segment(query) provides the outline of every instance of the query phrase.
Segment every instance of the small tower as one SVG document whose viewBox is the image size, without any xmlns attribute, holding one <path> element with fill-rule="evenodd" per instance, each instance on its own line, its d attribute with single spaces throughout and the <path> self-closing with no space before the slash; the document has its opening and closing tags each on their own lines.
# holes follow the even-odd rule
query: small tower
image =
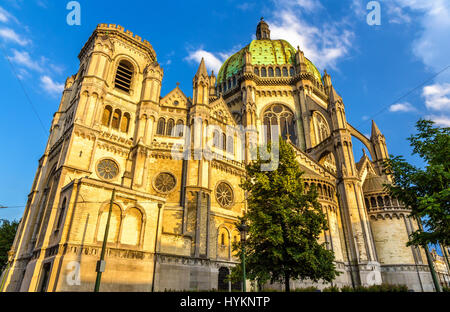
<svg viewBox="0 0 450 312">
<path fill-rule="evenodd" d="M 203 57 L 202 59 L 197 72 L 193 80 L 193 104 L 204 104 L 209 105 L 209 94 L 210 78 L 208 75 Z"/>
<path fill-rule="evenodd" d="M 269 25 L 265 22 L 263 17 L 262 16 L 261 20 L 258 25 L 257 28 L 256 34 L 257 40 L 270 40 L 270 32 Z"/>
<path fill-rule="evenodd" d="M 383 162 L 388 159 L 389 159 L 389 154 L 387 148 L 385 136 L 382 134 L 374 120 L 373 122 L 372 120 L 372 129 L 371 140 L 375 153 L 376 160 L 375 158 L 374 160 L 379 174 L 383 174 Z"/>
</svg>

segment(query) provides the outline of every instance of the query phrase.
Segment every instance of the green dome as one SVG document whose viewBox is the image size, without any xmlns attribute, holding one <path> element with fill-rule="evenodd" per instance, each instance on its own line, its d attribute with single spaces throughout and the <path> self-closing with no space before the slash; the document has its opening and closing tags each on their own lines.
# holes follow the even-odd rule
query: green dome
<svg viewBox="0 0 450 312">
<path fill-rule="evenodd" d="M 262 40 L 254 40 L 244 48 L 226 60 L 226 61 L 222 66 L 219 72 L 217 82 L 219 84 L 225 81 L 242 70 L 245 64 L 245 55 L 246 51 L 250 51 L 252 58 L 252 65 L 296 65 L 295 55 L 297 51 L 292 46 L 290 43 L 284 40 L 271 40 L 266 39 Z M 313 74 L 317 80 L 321 81 L 321 74 L 312 62 L 305 58 L 306 60 L 308 71 Z"/>
</svg>

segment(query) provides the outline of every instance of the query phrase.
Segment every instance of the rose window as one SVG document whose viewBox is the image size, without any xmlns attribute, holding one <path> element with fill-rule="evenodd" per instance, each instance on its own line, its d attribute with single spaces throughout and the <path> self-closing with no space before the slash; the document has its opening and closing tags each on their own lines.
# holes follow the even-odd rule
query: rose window
<svg viewBox="0 0 450 312">
<path fill-rule="evenodd" d="M 97 170 L 99 175 L 104 179 L 109 180 L 113 179 L 118 176 L 119 172 L 119 168 L 117 164 L 113 161 L 108 159 L 104 160 L 102 160 L 98 165 Z"/>
<path fill-rule="evenodd" d="M 232 205 L 234 197 L 233 195 L 233 191 L 231 187 L 231 186 L 226 183 L 222 182 L 218 186 L 216 190 L 216 198 L 219 204 L 223 207 L 229 207 Z"/>
<path fill-rule="evenodd" d="M 171 191 L 175 188 L 176 184 L 176 180 L 174 176 L 168 173 L 161 173 L 156 177 L 155 182 L 155 187 L 159 192 L 163 193 L 167 193 Z"/>
</svg>

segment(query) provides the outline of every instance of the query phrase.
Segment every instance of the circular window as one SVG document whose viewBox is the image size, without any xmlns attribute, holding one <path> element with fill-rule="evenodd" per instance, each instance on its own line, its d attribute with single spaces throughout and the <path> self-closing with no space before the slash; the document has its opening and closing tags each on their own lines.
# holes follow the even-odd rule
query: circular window
<svg viewBox="0 0 450 312">
<path fill-rule="evenodd" d="M 97 170 L 100 177 L 104 179 L 109 180 L 113 179 L 117 177 L 119 173 L 119 167 L 113 160 L 107 159 L 100 161 L 97 167 Z"/>
<path fill-rule="evenodd" d="M 222 182 L 217 186 L 216 191 L 216 198 L 218 202 L 221 206 L 226 208 L 230 207 L 233 203 L 234 197 L 232 188 L 228 183 Z"/>
<path fill-rule="evenodd" d="M 154 185 L 156 190 L 162 193 L 168 193 L 175 189 L 176 183 L 176 179 L 172 174 L 168 173 L 161 173 L 155 178 Z"/>
<path fill-rule="evenodd" d="M 174 103 L 174 106 L 178 106 L 179 105 L 179 101 L 174 101 L 173 105 Z"/>
</svg>

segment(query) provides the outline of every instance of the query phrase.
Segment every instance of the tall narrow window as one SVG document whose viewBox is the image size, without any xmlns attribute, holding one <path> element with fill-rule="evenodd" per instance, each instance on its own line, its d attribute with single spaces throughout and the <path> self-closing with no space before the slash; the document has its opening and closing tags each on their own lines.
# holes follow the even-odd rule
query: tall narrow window
<svg viewBox="0 0 450 312">
<path fill-rule="evenodd" d="M 118 90 L 119 89 L 128 93 L 130 92 L 134 69 L 132 64 L 129 62 L 125 60 L 124 60 L 119 63 L 119 65 L 117 69 L 115 80 L 115 86 Z"/>
<path fill-rule="evenodd" d="M 157 135 L 165 135 L 165 120 L 164 118 L 160 118 L 158 122 L 157 131 Z"/>
<path fill-rule="evenodd" d="M 268 76 L 270 77 L 274 77 L 274 72 L 273 68 L 269 67 L 268 72 Z"/>
<path fill-rule="evenodd" d="M 175 123 L 173 119 L 170 119 L 167 123 L 167 130 L 166 135 L 168 136 L 172 136 L 173 133 L 172 133 L 174 129 Z"/>
<path fill-rule="evenodd" d="M 234 141 L 232 136 L 229 136 L 228 139 L 227 152 L 231 154 L 234 154 Z"/>
<path fill-rule="evenodd" d="M 220 134 L 218 130 L 215 130 L 213 134 L 213 147 L 219 147 Z"/>
<path fill-rule="evenodd" d="M 66 198 L 64 198 L 61 208 L 57 223 L 56 229 L 59 230 L 62 224 L 62 221 L 64 217 L 66 208 Z"/>
<path fill-rule="evenodd" d="M 254 74 L 258 76 L 259 76 L 259 69 L 258 68 L 254 68 Z"/>
<path fill-rule="evenodd" d="M 110 124 L 112 113 L 112 107 L 110 106 L 106 106 L 103 113 L 102 120 L 102 125 L 108 127 Z"/>
<path fill-rule="evenodd" d="M 227 145 L 227 137 L 225 133 L 223 133 L 222 136 L 222 143 L 221 141 L 222 145 L 221 146 L 222 150 L 226 151 Z"/>
<path fill-rule="evenodd" d="M 263 77 L 267 77 L 267 73 L 266 68 L 261 68 L 261 76 Z"/>
<path fill-rule="evenodd" d="M 283 75 L 284 77 L 288 77 L 289 73 L 288 75 L 288 69 L 285 67 L 283 67 Z"/>
<path fill-rule="evenodd" d="M 125 133 L 128 133 L 129 129 L 130 121 L 131 118 L 129 114 L 127 113 L 125 113 L 122 119 L 121 125 L 121 129 L 120 130 Z"/>
<path fill-rule="evenodd" d="M 275 73 L 276 71 L 276 77 L 281 77 L 281 69 L 280 68 L 276 68 Z"/>
<path fill-rule="evenodd" d="M 290 76 L 295 76 L 295 71 L 294 67 L 290 67 Z"/>
<path fill-rule="evenodd" d="M 289 134 L 291 142 L 296 142 L 296 138 L 295 123 L 294 115 L 291 110 L 283 105 L 275 104 L 270 107 L 265 111 L 263 120 L 264 124 L 267 128 L 265 133 L 267 140 L 271 140 L 272 136 L 276 139 L 276 137 L 280 135 L 286 140 Z M 278 129 L 278 133 L 272 133 L 272 129 L 274 132 Z M 269 127 L 274 127 L 273 129 Z"/>
<path fill-rule="evenodd" d="M 112 128 L 118 130 L 119 128 L 121 116 L 121 111 L 117 109 L 116 109 L 113 115 L 112 124 Z"/>
<path fill-rule="evenodd" d="M 184 124 L 183 120 L 178 120 L 176 127 L 176 136 L 179 137 L 183 137 L 184 135 Z"/>
</svg>

